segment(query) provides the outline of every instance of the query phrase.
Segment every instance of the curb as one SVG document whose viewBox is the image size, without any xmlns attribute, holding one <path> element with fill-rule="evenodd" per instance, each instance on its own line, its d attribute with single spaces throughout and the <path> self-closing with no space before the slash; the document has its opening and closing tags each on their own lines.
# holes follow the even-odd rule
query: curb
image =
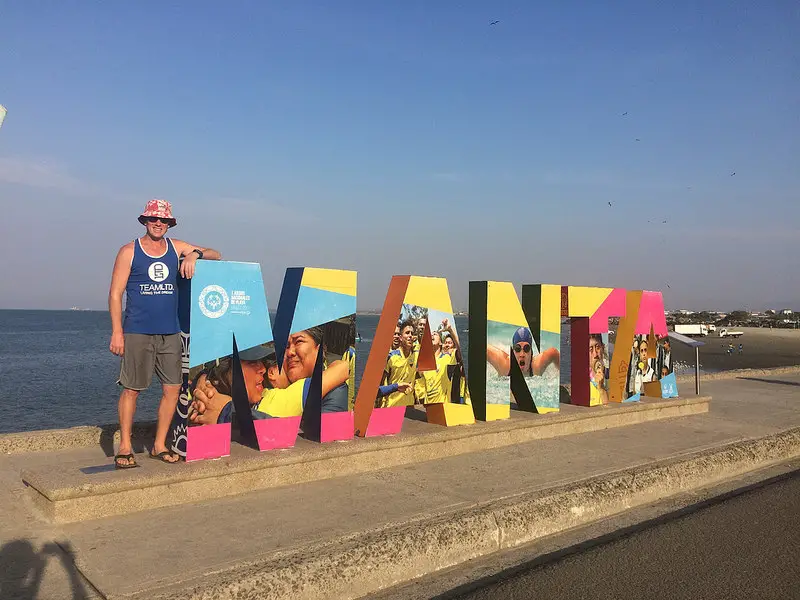
<svg viewBox="0 0 800 600">
<path fill-rule="evenodd" d="M 175 469 L 139 469 L 125 478 L 100 475 L 90 482 L 63 464 L 21 470 L 21 476 L 30 497 L 47 520 L 61 524 L 124 514 L 201 500 L 209 500 L 284 485 L 290 485 L 373 471 L 560 436 L 634 425 L 639 423 L 708 413 L 711 397 L 702 396 L 689 399 L 648 400 L 627 405 L 607 406 L 547 415 L 521 414 L 512 419 L 489 423 L 477 423 L 467 427 L 443 427 L 415 421 L 400 435 L 357 439 L 335 446 L 305 442 L 285 452 L 259 452 L 241 448 L 233 456 L 214 461 L 200 461 Z"/>
<path fill-rule="evenodd" d="M 5 434 L 0 434 L 0 455 L 46 451 L 50 452 L 64 449 L 100 446 L 106 451 L 107 456 L 114 456 L 113 445 L 119 441 L 119 428 L 117 423 L 98 426 L 78 426 L 67 429 L 58 429 L 42 430 Z M 701 375 L 701 381 L 709 381 L 749 376 L 770 376 L 800 373 L 800 365 L 760 369 L 740 369 Z M 133 441 L 136 452 L 150 445 L 155 432 L 155 421 L 135 422 L 133 434 Z M 694 383 L 694 374 L 677 376 L 678 383 Z"/>
<path fill-rule="evenodd" d="M 0 434 L 0 455 L 20 454 L 24 453 L 45 451 L 50 452 L 67 449 L 95 447 L 99 446 L 105 450 L 107 456 L 114 456 L 114 445 L 119 443 L 120 435 L 118 423 L 99 426 L 78 426 L 66 429 L 57 429 L 41 430 L 4 434 Z M 155 434 L 156 425 L 155 421 L 134 422 L 132 433 L 132 441 L 135 451 L 140 452 L 142 448 L 150 447 Z"/>
<path fill-rule="evenodd" d="M 211 573 L 203 580 L 177 582 L 167 588 L 143 591 L 126 598 L 137 598 L 202 600 L 213 598 L 277 598 L 288 597 L 312 600 L 358 598 L 479 557 L 524 544 L 646 504 L 800 456 L 800 427 L 765 437 L 742 441 L 658 462 L 619 471 L 545 490 L 523 493 L 465 509 L 347 536 L 336 540 L 272 554 L 232 568 Z"/>
</svg>

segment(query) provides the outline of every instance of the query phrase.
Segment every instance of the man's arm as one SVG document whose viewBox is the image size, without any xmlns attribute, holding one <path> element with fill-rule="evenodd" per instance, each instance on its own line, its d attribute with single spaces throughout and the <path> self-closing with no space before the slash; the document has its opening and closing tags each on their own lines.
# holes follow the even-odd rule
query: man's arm
<svg viewBox="0 0 800 600">
<path fill-rule="evenodd" d="M 322 372 L 322 398 L 338 386 L 344 384 L 349 378 L 349 363 L 341 360 L 331 362 L 327 369 Z"/>
<path fill-rule="evenodd" d="M 181 264 L 180 271 L 183 277 L 189 279 L 194 275 L 196 261 L 199 259 L 199 254 L 195 250 L 202 252 L 204 260 L 221 260 L 221 254 L 216 250 L 195 245 L 179 240 L 172 239 L 179 256 L 184 258 Z"/>
<path fill-rule="evenodd" d="M 113 270 L 108 299 L 108 304 L 112 327 L 112 335 L 109 350 L 116 355 L 122 356 L 124 352 L 124 339 L 122 325 L 122 299 L 129 276 L 133 254 L 133 244 L 127 244 L 120 249 L 116 258 Z"/>
<path fill-rule="evenodd" d="M 460 340 L 458 336 L 457 329 L 454 323 L 449 323 L 447 319 L 445 319 L 445 327 L 449 332 L 453 340 L 454 345 L 456 353 L 456 358 L 457 362 L 462 363 L 463 359 L 461 351 Z"/>
<path fill-rule="evenodd" d="M 213 249 L 195 245 L 179 240 L 172 240 L 178 252 L 179 256 L 186 257 L 193 253 L 195 249 L 200 250 L 203 254 L 203 260 L 221 260 L 221 253 L 218 251 Z"/>
</svg>

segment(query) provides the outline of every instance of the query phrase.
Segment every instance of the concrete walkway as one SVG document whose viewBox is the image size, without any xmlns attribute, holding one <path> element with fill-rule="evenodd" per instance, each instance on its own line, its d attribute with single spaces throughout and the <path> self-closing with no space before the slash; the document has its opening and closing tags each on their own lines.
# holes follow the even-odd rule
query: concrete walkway
<svg viewBox="0 0 800 600">
<path fill-rule="evenodd" d="M 710 413 L 543 440 L 327 480 L 263 490 L 242 495 L 60 526 L 50 525 L 41 518 L 22 486 L 19 471 L 60 461 L 96 464 L 106 459 L 99 448 L 86 448 L 47 453 L 28 453 L 0 457 L 0 501 L 5 509 L 0 524 L 0 598 L 186 597 L 198 596 L 233 568 L 256 573 L 277 556 L 294 557 L 294 571 L 275 575 L 294 580 L 299 597 L 335 597 L 332 590 L 310 589 L 313 583 L 303 579 L 305 547 L 335 553 L 340 545 L 400 524 L 422 523 L 466 508 L 484 506 L 522 493 L 549 488 L 730 443 L 776 433 L 800 426 L 800 375 L 760 376 L 715 381 L 703 384 L 702 393 L 713 396 Z M 271 589 L 267 584 L 258 595 L 240 593 L 239 597 L 270 597 Z M 407 549 L 395 548 L 399 561 Z"/>
</svg>

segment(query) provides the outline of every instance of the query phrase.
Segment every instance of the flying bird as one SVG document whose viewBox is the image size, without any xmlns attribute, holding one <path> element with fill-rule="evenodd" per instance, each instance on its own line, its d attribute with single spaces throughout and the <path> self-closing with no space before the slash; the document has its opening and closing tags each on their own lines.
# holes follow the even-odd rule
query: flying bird
<svg viewBox="0 0 800 600">
<path fill-rule="evenodd" d="M 628 114 L 627 110 L 626 112 L 622 113 L 622 116 L 626 116 Z"/>
<path fill-rule="evenodd" d="M 667 220 L 662 221 L 662 224 L 666 224 L 667 222 Z"/>
<path fill-rule="evenodd" d="M 612 205 L 612 204 L 609 200 L 608 205 L 610 208 Z"/>
<path fill-rule="evenodd" d="M 499 20 L 495 20 L 495 21 L 490 22 L 490 25 L 495 25 L 499 23 L 500 22 Z"/>
<path fill-rule="evenodd" d="M 668 284 L 667 283 L 667 287 L 671 289 L 670 285 Z"/>
<path fill-rule="evenodd" d="M 636 138 L 635 141 L 638 142 L 641 140 L 638 138 Z"/>
<path fill-rule="evenodd" d="M 733 172 L 732 171 L 731 176 L 735 176 L 736 174 L 737 173 Z"/>
</svg>

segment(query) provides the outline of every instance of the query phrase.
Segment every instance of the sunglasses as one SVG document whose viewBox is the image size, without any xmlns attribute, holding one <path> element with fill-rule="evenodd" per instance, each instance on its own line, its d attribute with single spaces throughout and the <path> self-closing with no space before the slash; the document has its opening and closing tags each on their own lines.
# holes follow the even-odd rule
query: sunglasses
<svg viewBox="0 0 800 600">
<path fill-rule="evenodd" d="M 515 352 L 519 353 L 521 352 L 528 353 L 532 350 L 530 344 L 517 344 L 513 346 L 514 353 Z"/>
<path fill-rule="evenodd" d="M 170 219 L 163 219 L 159 217 L 155 217 L 151 216 L 150 217 L 146 217 L 146 222 L 151 223 L 157 223 L 159 222 L 166 225 L 170 225 L 169 224 Z"/>
</svg>

